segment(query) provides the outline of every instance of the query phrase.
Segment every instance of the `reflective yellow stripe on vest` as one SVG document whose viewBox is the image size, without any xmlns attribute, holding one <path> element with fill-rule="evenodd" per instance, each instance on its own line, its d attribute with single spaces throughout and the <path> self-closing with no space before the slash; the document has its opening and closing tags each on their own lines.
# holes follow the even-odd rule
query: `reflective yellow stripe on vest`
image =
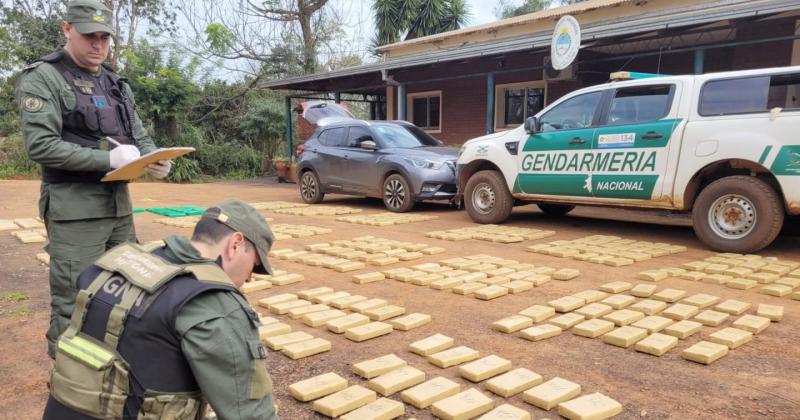
<svg viewBox="0 0 800 420">
<path fill-rule="evenodd" d="M 80 360 L 97 369 L 101 368 L 111 361 L 114 357 L 112 353 L 107 352 L 98 346 L 78 336 L 71 339 L 66 339 L 62 338 L 58 343 L 58 348 L 68 354 Z"/>
</svg>

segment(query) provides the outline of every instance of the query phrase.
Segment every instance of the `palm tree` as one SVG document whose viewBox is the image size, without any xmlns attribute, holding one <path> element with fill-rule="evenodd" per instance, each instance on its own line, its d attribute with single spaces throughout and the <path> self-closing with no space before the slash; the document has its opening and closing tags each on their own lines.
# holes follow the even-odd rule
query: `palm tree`
<svg viewBox="0 0 800 420">
<path fill-rule="evenodd" d="M 394 43 L 403 40 L 407 40 L 457 29 L 461 27 L 468 21 L 469 13 L 465 0 L 375 0 L 373 4 L 377 34 L 373 42 L 376 46 Z"/>
</svg>

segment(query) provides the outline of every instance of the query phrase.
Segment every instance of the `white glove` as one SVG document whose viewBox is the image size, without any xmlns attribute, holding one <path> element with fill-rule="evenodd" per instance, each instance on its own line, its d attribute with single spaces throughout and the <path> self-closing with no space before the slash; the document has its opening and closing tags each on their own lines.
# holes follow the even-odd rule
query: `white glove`
<svg viewBox="0 0 800 420">
<path fill-rule="evenodd" d="M 111 169 L 117 169 L 134 160 L 140 157 L 140 152 L 137 147 L 130 145 L 119 145 L 109 152 L 110 158 L 110 165 Z"/>
<path fill-rule="evenodd" d="M 172 160 L 160 160 L 155 163 L 148 165 L 145 169 L 146 172 L 152 176 L 157 179 L 162 179 L 166 177 L 169 173 L 171 169 L 172 164 Z"/>
</svg>

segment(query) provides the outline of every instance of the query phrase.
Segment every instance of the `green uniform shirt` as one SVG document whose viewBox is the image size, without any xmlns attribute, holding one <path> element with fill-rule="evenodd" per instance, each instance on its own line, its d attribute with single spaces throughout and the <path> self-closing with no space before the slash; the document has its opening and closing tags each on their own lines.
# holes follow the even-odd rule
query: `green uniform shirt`
<svg viewBox="0 0 800 420">
<path fill-rule="evenodd" d="M 60 73 L 49 63 L 39 62 L 27 67 L 17 87 L 16 98 L 21 117 L 23 139 L 31 159 L 43 166 L 72 171 L 110 171 L 109 151 L 86 148 L 62 140 L 62 115 L 73 110 L 76 103 L 76 96 L 71 87 Z M 132 206 L 127 184 L 122 182 L 106 183 L 42 183 L 39 207 L 41 217 L 60 221 L 125 216 L 131 214 Z M 147 133 L 138 115 L 134 111 L 133 136 L 142 155 L 155 150 L 156 146 Z M 31 113 L 24 105 L 24 99 L 33 97 L 42 101 L 42 106 Z M 77 68 L 65 51 L 64 63 Z M 130 87 L 126 85 L 129 97 L 133 97 Z"/>
<path fill-rule="evenodd" d="M 181 340 L 182 350 L 204 395 L 215 411 L 219 419 L 276 419 L 271 390 L 271 382 L 262 359 L 254 359 L 254 347 L 260 342 L 258 334 L 233 292 L 209 292 L 188 301 L 176 317 L 176 328 Z M 168 256 L 184 263 L 207 263 L 211 260 L 203 258 L 185 237 L 171 236 L 165 239 Z M 254 386 L 254 377 L 261 377 L 261 386 Z"/>
</svg>

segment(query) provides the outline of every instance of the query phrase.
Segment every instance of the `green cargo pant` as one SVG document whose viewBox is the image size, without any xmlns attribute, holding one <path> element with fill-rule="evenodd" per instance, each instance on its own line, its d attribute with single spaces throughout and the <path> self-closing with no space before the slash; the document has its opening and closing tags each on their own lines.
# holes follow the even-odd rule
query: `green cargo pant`
<svg viewBox="0 0 800 420">
<path fill-rule="evenodd" d="M 55 358 L 55 345 L 59 336 L 68 326 L 77 294 L 77 280 L 80 273 L 92 264 L 109 249 L 128 241 L 136 242 L 136 238 L 132 214 L 125 217 L 92 219 L 69 221 L 46 221 L 49 242 L 45 249 L 50 255 L 50 272 L 49 277 L 51 300 L 50 325 L 46 335 L 48 343 L 48 353 L 51 358 Z"/>
</svg>

